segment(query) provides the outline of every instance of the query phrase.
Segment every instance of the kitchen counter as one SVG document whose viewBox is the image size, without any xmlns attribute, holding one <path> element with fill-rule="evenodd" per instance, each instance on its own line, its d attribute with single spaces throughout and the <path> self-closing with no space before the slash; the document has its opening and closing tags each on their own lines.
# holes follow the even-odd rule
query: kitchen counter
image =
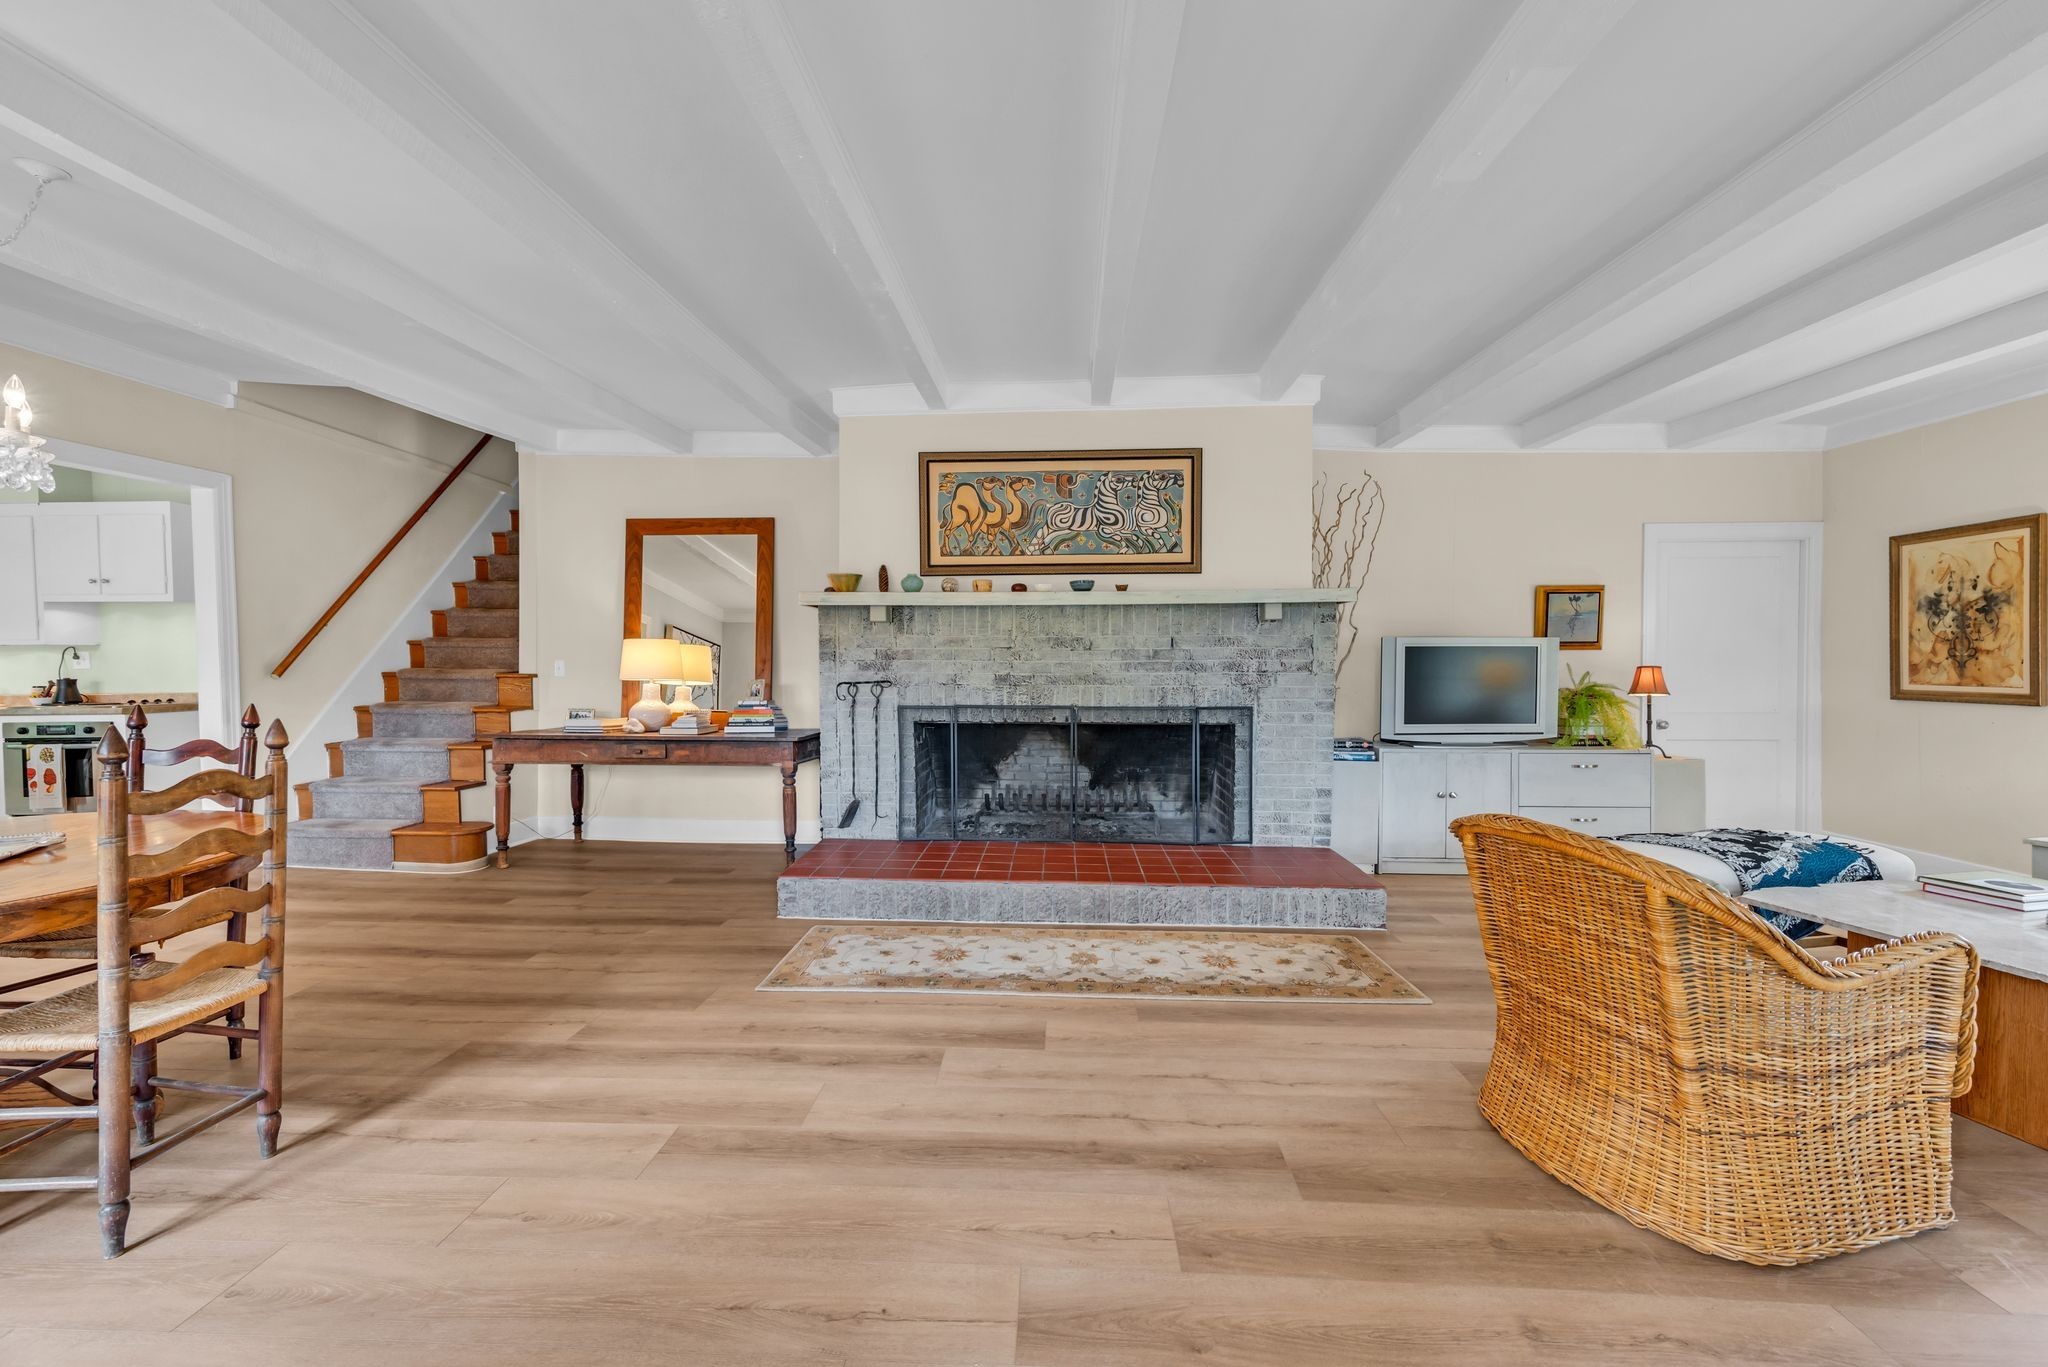
<svg viewBox="0 0 2048 1367">
<path fill-rule="evenodd" d="M 125 718 L 136 699 L 108 699 L 73 705 L 56 705 L 38 706 L 25 698 L 0 698 L 0 716 L 11 718 L 55 716 L 94 716 L 117 715 Z M 163 713 L 194 712 L 198 710 L 196 700 L 187 698 L 165 703 L 144 703 L 146 713 L 151 716 Z"/>
</svg>

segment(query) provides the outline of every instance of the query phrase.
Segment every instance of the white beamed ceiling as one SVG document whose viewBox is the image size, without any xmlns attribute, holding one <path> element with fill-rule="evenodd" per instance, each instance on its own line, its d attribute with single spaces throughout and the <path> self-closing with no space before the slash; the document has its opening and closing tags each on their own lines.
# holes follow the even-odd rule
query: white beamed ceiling
<svg viewBox="0 0 2048 1367">
<path fill-rule="evenodd" d="M 844 414 L 1313 402 L 1318 444 L 1363 449 L 1814 449 L 2048 391 L 2048 1 L 2009 0 L 871 0 L 13 0 L 0 11 L 0 233 L 25 206 L 33 182 L 5 159 L 29 156 L 72 172 L 0 261 L 0 340 L 220 403 L 244 380 L 349 385 L 546 451 L 829 454 Z"/>
</svg>

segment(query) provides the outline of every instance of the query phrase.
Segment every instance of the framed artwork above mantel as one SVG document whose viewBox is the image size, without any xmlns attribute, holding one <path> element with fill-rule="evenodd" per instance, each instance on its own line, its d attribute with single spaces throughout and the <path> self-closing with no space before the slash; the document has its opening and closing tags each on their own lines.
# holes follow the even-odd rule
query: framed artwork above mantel
<svg viewBox="0 0 2048 1367">
<path fill-rule="evenodd" d="M 923 574 L 976 573 L 1198 573 L 1201 568 L 1201 448 L 1072 451 L 920 453 L 920 559 Z"/>
</svg>

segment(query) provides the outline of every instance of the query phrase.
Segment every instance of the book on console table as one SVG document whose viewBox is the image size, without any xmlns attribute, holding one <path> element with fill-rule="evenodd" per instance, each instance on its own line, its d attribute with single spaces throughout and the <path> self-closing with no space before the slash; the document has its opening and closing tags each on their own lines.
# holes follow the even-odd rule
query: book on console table
<svg viewBox="0 0 2048 1367">
<path fill-rule="evenodd" d="M 1996 871 L 1977 871 L 1952 875 L 1922 875 L 1921 889 L 1929 894 L 2001 909 L 2025 916 L 2048 918 L 2048 883 Z"/>
<path fill-rule="evenodd" d="M 710 712 L 696 712 L 676 716 L 669 725 L 661 729 L 659 734 L 682 736 L 704 736 L 720 734 L 721 728 L 712 723 Z"/>
<path fill-rule="evenodd" d="M 779 705 L 769 700 L 751 699 L 733 708 L 729 713 L 724 734 L 736 736 L 772 736 L 789 730 L 788 720 Z"/>
<path fill-rule="evenodd" d="M 624 717 L 610 719 L 573 719 L 564 723 L 560 729 L 566 734 L 599 734 L 622 733 L 626 730 Z"/>
</svg>

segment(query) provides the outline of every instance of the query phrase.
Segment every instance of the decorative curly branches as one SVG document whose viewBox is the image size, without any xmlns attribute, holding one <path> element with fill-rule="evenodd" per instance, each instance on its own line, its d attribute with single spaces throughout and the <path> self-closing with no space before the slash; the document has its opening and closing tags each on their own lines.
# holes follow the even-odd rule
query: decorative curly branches
<svg viewBox="0 0 2048 1367">
<path fill-rule="evenodd" d="M 1343 586 L 1361 590 L 1372 568 L 1388 502 L 1382 484 L 1367 470 L 1358 484 L 1339 483 L 1332 500 L 1328 472 L 1317 477 L 1312 500 L 1312 584 L 1320 588 Z M 1341 608 L 1338 621 L 1342 640 L 1336 672 L 1340 675 L 1358 640 L 1356 615 L 1360 601 L 1356 598 Z"/>
</svg>

